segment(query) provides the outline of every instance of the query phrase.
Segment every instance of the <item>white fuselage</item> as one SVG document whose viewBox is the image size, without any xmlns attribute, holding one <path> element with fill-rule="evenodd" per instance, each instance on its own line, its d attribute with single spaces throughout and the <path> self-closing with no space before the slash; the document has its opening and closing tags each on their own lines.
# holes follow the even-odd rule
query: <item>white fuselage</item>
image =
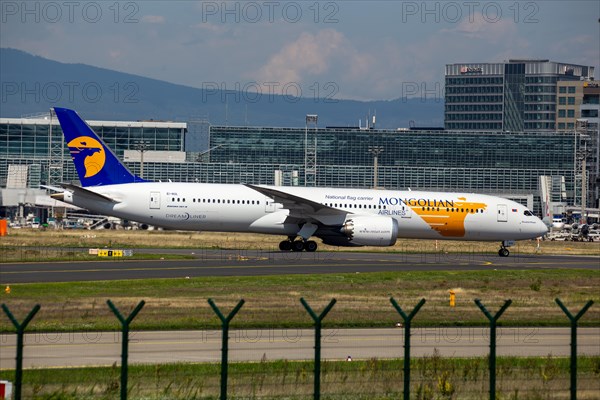
<svg viewBox="0 0 600 400">
<path fill-rule="evenodd" d="M 325 210 L 310 216 L 322 226 L 341 226 L 351 216 L 388 217 L 395 219 L 398 224 L 398 237 L 428 239 L 478 240 L 486 241 L 531 239 L 546 234 L 546 227 L 541 220 L 534 216 L 521 204 L 502 198 L 481 194 L 353 189 L 292 187 L 268 187 L 330 207 L 344 212 L 330 213 Z M 290 210 L 255 190 L 242 185 L 150 182 L 89 187 L 85 189 L 109 197 L 117 202 L 108 202 L 76 193 L 65 196 L 65 201 L 90 210 L 159 227 L 182 230 L 240 232 L 250 232 L 294 236 L 298 233 L 299 225 L 289 218 Z M 299 217 L 296 210 L 294 216 Z"/>
</svg>

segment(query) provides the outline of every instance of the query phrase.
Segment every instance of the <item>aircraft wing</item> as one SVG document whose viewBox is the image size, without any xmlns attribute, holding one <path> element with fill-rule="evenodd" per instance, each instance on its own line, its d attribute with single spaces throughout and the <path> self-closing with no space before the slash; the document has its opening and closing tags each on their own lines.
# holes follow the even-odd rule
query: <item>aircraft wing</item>
<svg viewBox="0 0 600 400">
<path fill-rule="evenodd" d="M 273 199 L 277 203 L 283 204 L 283 207 L 290 210 L 290 216 L 300 216 L 335 215 L 346 215 L 348 212 L 327 206 L 302 197 L 287 193 L 279 190 L 247 184 L 243 185 Z"/>
<path fill-rule="evenodd" d="M 74 194 L 105 202 L 107 201 L 113 203 L 119 203 L 120 201 L 98 193 L 92 191 L 79 186 L 67 183 L 61 183 L 62 187 L 70 191 Z M 62 193 L 58 193 L 50 195 L 52 198 L 63 201 L 64 199 L 64 192 Z"/>
</svg>

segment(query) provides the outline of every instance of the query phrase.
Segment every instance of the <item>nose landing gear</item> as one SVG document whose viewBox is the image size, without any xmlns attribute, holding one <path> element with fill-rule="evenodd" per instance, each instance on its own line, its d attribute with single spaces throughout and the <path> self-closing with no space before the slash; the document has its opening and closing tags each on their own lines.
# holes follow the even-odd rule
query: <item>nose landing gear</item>
<svg viewBox="0 0 600 400">
<path fill-rule="evenodd" d="M 514 245 L 515 243 L 515 241 L 511 240 L 509 241 L 504 241 L 501 243 L 501 247 L 498 252 L 499 256 L 502 257 L 508 257 L 510 253 L 510 252 L 508 249 L 508 247 L 510 247 Z"/>
</svg>

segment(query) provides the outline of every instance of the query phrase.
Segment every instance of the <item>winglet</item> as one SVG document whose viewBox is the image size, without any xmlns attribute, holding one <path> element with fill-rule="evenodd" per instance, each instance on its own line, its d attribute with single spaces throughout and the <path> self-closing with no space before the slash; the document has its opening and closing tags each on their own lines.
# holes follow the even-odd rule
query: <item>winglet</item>
<svg viewBox="0 0 600 400">
<path fill-rule="evenodd" d="M 54 107 L 54 110 L 60 123 L 66 143 L 69 149 L 81 183 L 83 187 L 141 182 L 145 180 L 130 172 L 119 160 L 116 156 L 77 113 L 70 109 Z"/>
</svg>

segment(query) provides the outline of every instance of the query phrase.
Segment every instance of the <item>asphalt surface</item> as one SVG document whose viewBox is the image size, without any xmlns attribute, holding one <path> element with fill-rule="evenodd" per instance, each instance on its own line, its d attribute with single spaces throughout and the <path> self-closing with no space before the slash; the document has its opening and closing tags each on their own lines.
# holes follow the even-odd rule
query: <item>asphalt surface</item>
<svg viewBox="0 0 600 400">
<path fill-rule="evenodd" d="M 37 367 L 41 368 L 71 366 L 109 366 L 120 362 L 121 336 L 118 331 L 110 332 L 78 332 L 29 334 L 25 335 L 24 368 Z M 221 331 L 214 331 L 130 332 L 129 363 L 216 362 L 220 362 Z M 231 361 L 290 360 L 311 360 L 314 356 L 314 331 L 297 329 L 268 329 L 264 330 L 230 330 L 229 355 Z M 375 357 L 382 359 L 403 357 L 404 329 L 400 328 L 382 329 L 324 329 L 322 333 L 322 357 L 327 360 L 368 359 Z M 434 352 L 443 357 L 485 357 L 489 352 L 489 329 L 469 327 L 450 327 L 446 328 L 417 328 L 411 330 L 411 357 L 433 356 Z M 566 357 L 570 355 L 570 328 L 518 328 L 498 328 L 497 356 L 557 356 Z M 578 355 L 600 355 L 600 328 L 578 328 Z M 16 334 L 2 334 L 0 338 L 2 349 L 0 356 L 0 369 L 15 369 Z"/>
<path fill-rule="evenodd" d="M 167 254 L 171 253 L 194 255 L 194 260 L 127 261 L 127 259 L 95 262 L 39 262 L 0 264 L 0 284 L 35 282 L 53 282 L 215 276 L 257 276 L 261 275 L 391 271 L 487 270 L 491 269 L 508 270 L 575 268 L 600 270 L 600 258 L 585 256 L 512 255 L 506 259 L 493 254 L 443 254 L 437 253 L 405 254 L 345 252 L 287 253 L 275 251 L 234 250 L 144 249 L 135 252 Z M 26 340 L 24 367 L 53 367 L 95 365 L 112 365 L 120 360 L 121 337 L 119 332 L 68 332 L 28 334 Z M 177 331 L 173 332 L 132 332 L 130 363 L 207 362 L 220 361 L 220 331 Z M 283 359 L 296 360 L 312 359 L 314 339 L 312 331 L 295 329 L 270 329 L 230 331 L 230 357 L 231 361 L 251 361 Z M 403 329 L 381 329 L 323 330 L 323 357 L 330 360 L 357 359 L 401 357 L 403 353 Z M 458 357 L 475 357 L 488 355 L 489 349 L 489 330 L 481 328 L 413 328 L 411 353 L 416 357 L 431 356 L 435 349 L 441 356 Z M 497 355 L 534 356 L 569 356 L 569 328 L 534 328 L 500 328 Z M 600 328 L 580 328 L 578 332 L 579 354 L 600 355 Z M 1 334 L 0 368 L 14 368 L 15 334 Z"/>
<path fill-rule="evenodd" d="M 134 252 L 165 254 L 169 253 L 193 255 L 196 259 L 188 260 L 170 260 L 130 261 L 126 258 L 93 262 L 46 262 L 4 263 L 0 264 L 0 285 L 19 283 L 87 281 L 156 278 L 170 278 L 216 276 L 253 276 L 286 274 L 357 273 L 387 271 L 400 271 L 481 270 L 498 269 L 509 270 L 575 268 L 600 270 L 600 258 L 596 256 L 560 256 L 512 254 L 506 258 L 493 254 L 477 254 L 473 253 L 457 254 L 428 253 L 408 254 L 345 252 L 325 252 L 305 253 L 253 250 L 205 250 L 173 249 L 142 249 Z"/>
</svg>

